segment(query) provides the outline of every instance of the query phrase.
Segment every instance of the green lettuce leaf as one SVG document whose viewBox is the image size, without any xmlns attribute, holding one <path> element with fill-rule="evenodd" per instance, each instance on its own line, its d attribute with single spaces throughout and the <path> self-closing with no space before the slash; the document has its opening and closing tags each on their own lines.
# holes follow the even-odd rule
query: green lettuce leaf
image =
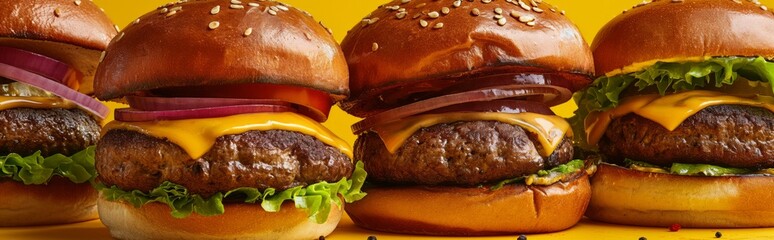
<svg viewBox="0 0 774 240">
<path fill-rule="evenodd" d="M 634 166 L 649 168 L 657 168 L 662 169 L 672 174 L 686 176 L 713 176 L 736 175 L 755 174 L 757 171 L 753 169 L 735 168 L 730 168 L 706 164 L 692 164 L 674 163 L 668 168 L 659 166 L 644 162 L 631 160 L 632 159 L 626 159 L 624 163 L 630 168 Z"/>
<path fill-rule="evenodd" d="M 16 181 L 22 182 L 26 185 L 40 185 L 47 184 L 50 179 L 55 175 L 67 178 L 74 183 L 82 183 L 93 180 L 97 175 L 94 163 L 95 147 L 91 146 L 69 157 L 60 154 L 56 154 L 48 157 L 43 157 L 39 151 L 29 156 L 23 157 L 18 154 L 12 153 L 5 156 L 0 156 L 0 178 L 5 177 L 9 177 Z"/>
<path fill-rule="evenodd" d="M 586 163 L 582 160 L 572 160 L 570 162 L 560 165 L 549 170 L 540 170 L 538 173 L 520 177 L 501 181 L 490 188 L 493 191 L 501 188 L 508 184 L 519 183 L 524 182 L 528 185 L 550 185 L 575 173 L 584 169 Z M 531 181 L 526 181 L 531 178 Z"/>
<path fill-rule="evenodd" d="M 586 89 L 576 93 L 574 99 L 578 107 L 574 117 L 570 119 L 575 135 L 575 142 L 585 148 L 594 148 L 585 143 L 585 130 L 583 122 L 588 115 L 595 111 L 604 111 L 616 107 L 619 103 L 621 93 L 634 86 L 639 91 L 654 88 L 662 95 L 681 91 L 733 85 L 736 80 L 740 77 L 753 81 L 768 83 L 774 92 L 774 63 L 766 61 L 764 57 L 752 58 L 730 57 L 713 58 L 700 62 L 660 62 L 637 72 L 609 77 L 605 76 L 597 79 Z"/>
<path fill-rule="evenodd" d="M 164 182 L 158 187 L 147 193 L 136 190 L 127 192 L 115 186 L 108 187 L 101 183 L 96 184 L 98 190 L 100 190 L 105 198 L 110 201 L 124 201 L 138 208 L 148 203 L 157 202 L 167 204 L 171 209 L 171 216 L 178 218 L 184 218 L 194 213 L 204 216 L 213 216 L 223 214 L 225 210 L 223 202 L 225 198 L 238 199 L 245 203 L 256 204 L 260 203 L 261 207 L 268 212 L 278 212 L 284 201 L 294 201 L 296 208 L 307 209 L 309 218 L 321 224 L 325 222 L 331 210 L 331 202 L 341 207 L 343 203 L 338 196 L 342 196 L 346 202 L 353 202 L 361 199 L 367 194 L 361 191 L 367 175 L 362 162 L 358 162 L 350 180 L 345 178 L 335 183 L 322 182 L 303 187 L 299 186 L 278 192 L 274 189 L 270 188 L 263 191 L 255 188 L 239 188 L 223 193 L 218 193 L 208 198 L 195 194 L 189 193 L 185 187 L 171 182 Z"/>
</svg>

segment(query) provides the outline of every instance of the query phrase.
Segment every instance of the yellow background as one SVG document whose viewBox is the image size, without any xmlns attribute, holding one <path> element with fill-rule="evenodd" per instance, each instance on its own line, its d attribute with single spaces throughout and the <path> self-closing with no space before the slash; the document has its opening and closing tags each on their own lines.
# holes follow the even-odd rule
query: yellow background
<svg viewBox="0 0 774 240">
<path fill-rule="evenodd" d="M 670 232 L 664 228 L 646 228 L 617 226 L 592 222 L 585 220 L 571 230 L 559 233 L 529 236 L 529 240 L 544 239 L 628 239 L 635 240 L 643 235 L 651 239 L 713 239 L 717 229 L 685 229 L 678 232 Z M 379 5 L 387 1 L 359 0 L 285 0 L 285 2 L 310 12 L 319 20 L 332 29 L 336 38 L 340 41 L 348 30 Z M 554 0 L 549 2 L 567 11 L 567 15 L 579 26 L 587 41 L 591 42 L 595 34 L 608 20 L 641 1 L 633 0 Z M 29 228 L 14 228 L 0 229 L 0 239 L 110 239 L 109 234 L 99 221 L 64 226 Z M 123 27 L 139 16 L 167 2 L 166 0 L 95 0 L 115 22 L 118 26 Z M 328 239 L 355 239 L 364 240 L 370 235 L 376 235 L 381 239 L 417 239 L 417 236 L 405 236 L 390 234 L 369 232 L 355 227 L 349 219 L 343 219 L 339 229 Z M 354 141 L 354 137 L 349 130 L 349 126 L 357 120 L 335 108 L 330 121 L 326 125 L 350 143 Z M 737 229 L 735 230 L 722 230 L 723 239 L 774 239 L 774 229 Z M 559 114 L 564 116 L 571 115 L 573 106 L 568 104 L 557 108 Z M 516 239 L 515 236 L 483 238 L 481 239 Z M 760 1 L 774 7 L 774 0 L 762 0 Z"/>
</svg>

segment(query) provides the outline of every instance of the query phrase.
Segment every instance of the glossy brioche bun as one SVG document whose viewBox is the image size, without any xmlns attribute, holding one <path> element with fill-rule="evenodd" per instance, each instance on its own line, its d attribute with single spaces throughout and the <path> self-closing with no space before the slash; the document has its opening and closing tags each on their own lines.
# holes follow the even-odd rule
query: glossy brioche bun
<svg viewBox="0 0 774 240">
<path fill-rule="evenodd" d="M 501 1 L 486 3 L 479 1 L 461 1 L 460 7 L 453 7 L 453 1 L 414 0 L 404 4 L 399 0 L 393 0 L 373 12 L 350 31 L 341 44 L 348 61 L 351 77 L 352 98 L 357 98 L 370 90 L 405 82 L 417 82 L 431 78 L 460 77 L 514 66 L 533 67 L 549 72 L 573 72 L 592 76 L 594 71 L 591 53 L 587 44 L 576 26 L 556 8 L 544 2 L 538 4 L 540 10 L 526 10 L 517 4 Z M 530 26 L 511 17 L 511 13 L 535 18 L 535 26 Z M 501 27 L 494 18 L 496 8 L 501 8 L 507 22 Z M 398 7 L 406 10 L 406 17 L 398 18 Z M 439 18 L 432 18 L 427 14 L 434 11 L 439 14 Z M 481 13 L 477 17 L 472 14 L 474 7 Z M 428 21 L 427 27 L 420 26 L 420 20 Z M 449 9 L 448 15 L 441 12 L 444 7 Z"/>
<path fill-rule="evenodd" d="M 592 197 L 586 216 L 594 220 L 617 224 L 664 227 L 679 223 L 683 227 L 706 228 L 723 228 L 774 227 L 774 204 L 770 204 L 774 198 L 774 177 L 764 176 L 701 177 L 642 172 L 607 164 L 601 164 L 591 181 Z"/>
<path fill-rule="evenodd" d="M 312 88 L 332 93 L 333 99 L 343 99 L 349 92 L 347 67 L 343 54 L 334 38 L 325 28 L 304 12 L 278 2 L 262 1 L 259 7 L 251 7 L 245 2 L 242 9 L 231 8 L 231 0 L 207 0 L 170 4 L 146 14 L 122 31 L 110 45 L 95 78 L 96 96 L 104 100 L 118 98 L 130 93 L 168 87 L 225 85 L 247 83 L 267 83 L 293 85 Z M 277 7 L 277 11 L 266 8 Z M 218 5 L 220 10 L 213 10 Z"/>
<path fill-rule="evenodd" d="M 662 0 L 632 9 L 618 16 L 604 26 L 597 35 L 592 45 L 597 72 L 601 75 L 622 69 L 636 63 L 654 63 L 658 60 L 667 61 L 678 58 L 698 58 L 720 56 L 763 56 L 770 59 L 774 58 L 774 14 L 749 1 L 711 0 L 685 0 L 678 3 L 667 0 Z M 640 69 L 625 69 L 623 73 L 632 72 Z"/>
<path fill-rule="evenodd" d="M 13 1 L 4 1 L 0 6 L 0 45 L 18 48 L 48 56 L 66 63 L 85 75 L 80 88 L 82 92 L 90 93 L 93 89 L 92 82 L 102 52 L 117 33 L 116 28 L 106 14 L 94 3 L 86 0 L 80 1 L 80 5 L 76 5 L 73 0 L 15 0 Z"/>
<path fill-rule="evenodd" d="M 54 176 L 47 185 L 24 185 L 23 183 L 11 180 L 0 180 L 0 227 L 30 226 L 60 224 L 88 221 L 97 218 L 97 210 L 96 206 L 97 192 L 89 183 L 76 184 L 65 178 Z"/>
<path fill-rule="evenodd" d="M 548 186 L 507 185 L 501 189 L 492 192 L 487 188 L 433 187 L 416 186 L 412 187 L 373 187 L 365 190 L 369 196 L 359 201 L 346 205 L 346 211 L 355 223 L 366 228 L 381 231 L 430 235 L 493 235 L 523 233 L 543 233 L 560 231 L 574 226 L 580 219 L 585 211 L 591 192 L 587 175 L 583 175 L 568 183 L 561 182 Z"/>
<path fill-rule="evenodd" d="M 217 216 L 205 217 L 196 214 L 180 219 L 171 216 L 170 209 L 166 204 L 158 203 L 152 203 L 144 205 L 139 209 L 129 204 L 121 202 L 112 202 L 101 197 L 98 201 L 99 213 L 103 223 L 108 227 L 113 237 L 124 240 L 141 239 L 145 240 L 158 239 L 199 239 L 203 240 L 230 239 L 316 239 L 320 236 L 325 236 L 331 233 L 339 222 L 344 210 L 334 204 L 326 223 L 318 224 L 309 219 L 305 209 L 297 209 L 292 201 L 284 203 L 280 211 L 276 213 L 268 213 L 258 204 L 225 204 L 225 213 Z"/>
</svg>

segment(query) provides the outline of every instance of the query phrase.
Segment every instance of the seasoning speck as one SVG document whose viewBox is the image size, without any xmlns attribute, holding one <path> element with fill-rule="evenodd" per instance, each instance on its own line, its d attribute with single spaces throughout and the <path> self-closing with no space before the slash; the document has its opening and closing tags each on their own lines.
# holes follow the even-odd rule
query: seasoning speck
<svg viewBox="0 0 774 240">
<path fill-rule="evenodd" d="M 213 30 L 219 27 L 220 25 L 221 24 L 217 21 L 214 21 L 210 22 L 208 26 L 209 28 L 209 29 Z"/>
<path fill-rule="evenodd" d="M 528 239 L 527 236 L 522 234 L 523 235 L 519 235 L 517 239 L 518 240 L 526 240 Z"/>
<path fill-rule="evenodd" d="M 722 237 L 722 233 L 718 231 L 718 232 L 715 233 L 715 237 L 717 238 L 721 238 Z"/>
</svg>

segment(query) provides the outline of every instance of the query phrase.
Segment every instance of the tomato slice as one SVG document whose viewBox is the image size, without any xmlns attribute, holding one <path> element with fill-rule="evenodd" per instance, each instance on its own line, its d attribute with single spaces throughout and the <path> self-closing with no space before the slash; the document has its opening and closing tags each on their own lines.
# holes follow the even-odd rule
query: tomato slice
<svg viewBox="0 0 774 240">
<path fill-rule="evenodd" d="M 192 109 L 157 111 L 146 111 L 128 108 L 120 109 L 116 109 L 115 114 L 115 119 L 119 121 L 128 122 L 141 122 L 148 121 L 171 120 L 193 119 L 202 118 L 211 118 L 222 117 L 240 114 L 267 112 L 294 112 L 294 108 L 289 105 L 252 104 L 254 105 L 243 105 L 231 106 L 213 107 Z"/>
<path fill-rule="evenodd" d="M 254 84 L 243 84 L 212 86 L 180 87 L 160 89 L 151 91 L 151 95 L 167 97 L 202 98 L 248 99 L 274 99 L 295 104 L 299 106 L 297 112 L 308 116 L 313 119 L 322 122 L 326 121 L 329 115 L 331 107 L 334 103 L 329 94 L 325 92 L 313 89 L 296 86 L 256 83 Z"/>
</svg>

